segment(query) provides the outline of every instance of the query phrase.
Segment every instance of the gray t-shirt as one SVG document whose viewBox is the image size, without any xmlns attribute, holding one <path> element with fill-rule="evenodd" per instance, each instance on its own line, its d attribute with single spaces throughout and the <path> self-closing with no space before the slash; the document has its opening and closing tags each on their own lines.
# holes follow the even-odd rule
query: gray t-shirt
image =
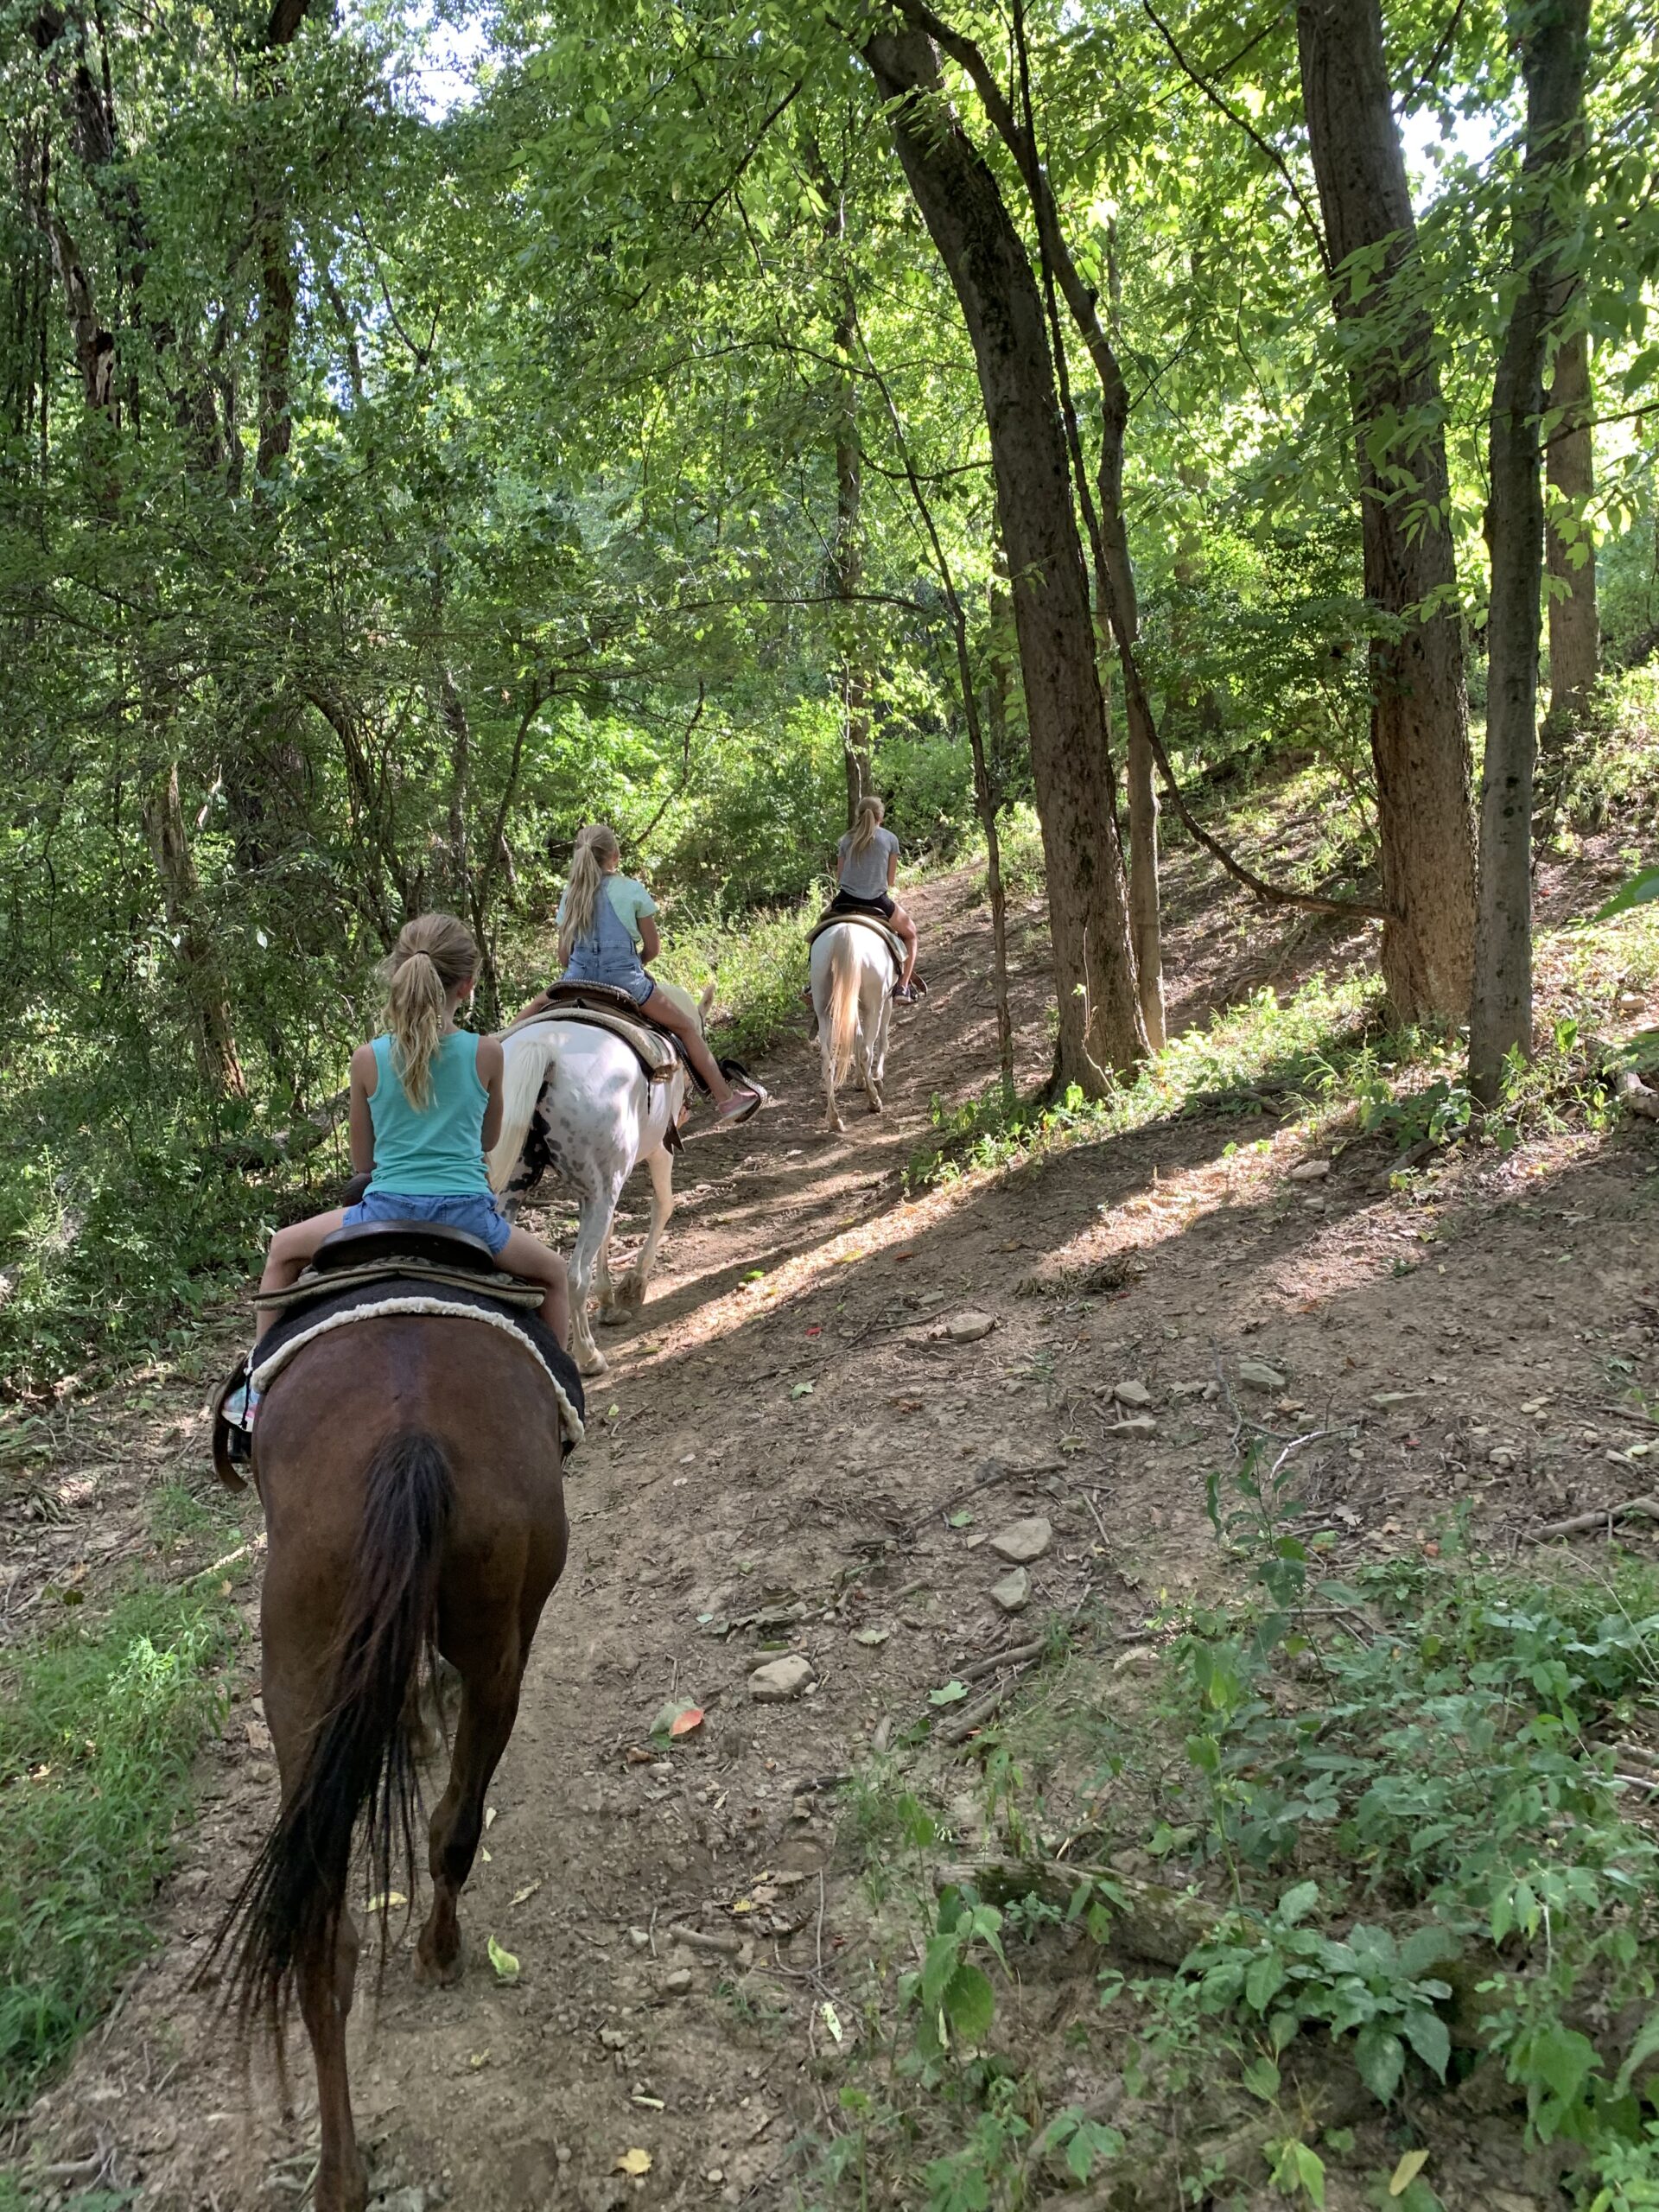
<svg viewBox="0 0 1659 2212">
<path fill-rule="evenodd" d="M 869 844 L 857 856 L 850 856 L 851 832 L 845 835 L 839 840 L 838 849 L 841 863 L 840 888 L 855 897 L 873 900 L 887 895 L 889 859 L 899 853 L 897 836 L 883 826 L 877 826 Z"/>
</svg>

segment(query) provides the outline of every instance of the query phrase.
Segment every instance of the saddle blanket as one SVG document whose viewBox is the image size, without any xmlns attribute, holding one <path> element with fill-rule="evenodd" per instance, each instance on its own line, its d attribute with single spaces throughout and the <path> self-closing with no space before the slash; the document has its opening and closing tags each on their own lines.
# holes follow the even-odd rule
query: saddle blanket
<svg viewBox="0 0 1659 2212">
<path fill-rule="evenodd" d="M 485 1289 L 463 1287 L 453 1280 L 436 1282 L 410 1268 L 407 1273 L 346 1286 L 286 1313 L 260 1342 L 251 1362 L 253 1386 L 262 1393 L 302 1348 L 323 1335 L 366 1319 L 403 1313 L 440 1315 L 498 1328 L 514 1337 L 546 1373 L 559 1402 L 563 1433 L 569 1447 L 580 1442 L 584 1433 L 584 1395 L 575 1363 L 536 1314 Z"/>
<path fill-rule="evenodd" d="M 844 923 L 868 930 L 880 939 L 899 969 L 902 969 L 905 948 L 895 934 L 878 915 L 853 912 L 830 913 L 826 912 L 809 930 L 807 939 L 809 946 L 827 931 Z"/>
</svg>

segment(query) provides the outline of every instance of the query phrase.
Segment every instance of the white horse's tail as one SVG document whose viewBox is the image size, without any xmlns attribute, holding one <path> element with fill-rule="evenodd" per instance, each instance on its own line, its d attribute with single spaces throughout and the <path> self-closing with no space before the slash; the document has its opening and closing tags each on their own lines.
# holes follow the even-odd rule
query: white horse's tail
<svg viewBox="0 0 1659 2212">
<path fill-rule="evenodd" d="M 844 926 L 832 933 L 829 957 L 830 984 L 829 1028 L 834 1083 L 838 1086 L 846 1081 L 851 1065 L 859 1008 L 859 971 L 850 928 Z"/>
<path fill-rule="evenodd" d="M 504 1192 L 518 1162 L 538 1098 L 555 1058 L 556 1024 L 521 1031 L 505 1043 L 502 1131 L 487 1162 L 491 1185 L 498 1192 Z"/>
</svg>

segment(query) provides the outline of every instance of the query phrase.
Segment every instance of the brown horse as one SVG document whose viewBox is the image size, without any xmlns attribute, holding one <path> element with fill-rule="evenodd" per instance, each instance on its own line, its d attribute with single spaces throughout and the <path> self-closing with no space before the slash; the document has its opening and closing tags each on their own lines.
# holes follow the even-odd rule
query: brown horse
<svg viewBox="0 0 1659 2212">
<path fill-rule="evenodd" d="M 368 2176 L 354 2136 L 345 2049 L 359 1942 L 346 1894 L 361 1824 L 371 1887 L 387 1897 L 398 1875 L 411 1897 L 419 1795 L 406 1712 L 415 1708 L 423 1659 L 438 1652 L 459 1671 L 462 1688 L 448 1786 L 429 1823 L 433 1902 L 417 1943 L 416 1974 L 448 1984 L 461 1971 L 457 1902 L 480 1840 L 487 1784 L 510 1738 L 531 1638 L 567 1556 L 561 1402 L 546 1370 L 505 1332 L 450 1317 L 409 1314 L 366 1319 L 304 1344 L 270 1383 L 258 1413 L 252 1462 L 269 1535 L 262 1607 L 264 1707 L 282 1773 L 280 1814 L 215 1941 L 214 1956 L 227 1953 L 226 1990 L 245 2031 L 264 2018 L 280 2041 L 290 2000 L 296 1994 L 315 2060 L 321 2129 L 315 2212 L 363 2212 Z M 382 1906 L 382 1966 L 391 1907 Z"/>
</svg>

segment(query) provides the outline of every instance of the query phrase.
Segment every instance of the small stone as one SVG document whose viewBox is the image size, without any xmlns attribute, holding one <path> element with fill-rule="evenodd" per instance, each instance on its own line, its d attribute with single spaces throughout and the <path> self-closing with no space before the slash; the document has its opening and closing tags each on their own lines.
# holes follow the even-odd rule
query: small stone
<svg viewBox="0 0 1659 2212">
<path fill-rule="evenodd" d="M 719 2184 L 724 2181 L 725 2177 L 723 2169 L 715 2166 L 707 2171 L 706 2178 L 710 2184 Z"/>
<path fill-rule="evenodd" d="M 1515 1464 L 1516 1455 L 1512 1449 L 1500 1445 L 1491 1448 L 1486 1454 L 1489 1463 L 1502 1467 L 1510 1467 Z"/>
<path fill-rule="evenodd" d="M 1215 1394 L 1215 1386 L 1212 1382 L 1198 1379 L 1175 1383 L 1172 1394 L 1176 1400 L 1185 1400 Z"/>
<path fill-rule="evenodd" d="M 427 2191 L 423 2186 L 410 2185 L 397 2190 L 378 2200 L 378 2212 L 426 2212 Z"/>
<path fill-rule="evenodd" d="M 1017 1520 L 1007 1525 L 990 1538 L 990 1548 L 1005 1560 L 1014 1565 L 1029 1565 L 1043 1556 L 1051 1547 L 1053 1538 L 1052 1526 L 1046 1516 L 1037 1516 Z"/>
<path fill-rule="evenodd" d="M 1300 1163 L 1288 1171 L 1288 1179 L 1299 1183 L 1309 1183 L 1324 1179 L 1330 1174 L 1332 1164 L 1328 1159 L 1311 1159 Z"/>
<path fill-rule="evenodd" d="M 993 1586 L 990 1594 L 994 1603 L 1006 1614 L 1015 1614 L 1024 1610 L 1030 1601 L 1031 1584 L 1029 1573 L 1024 1567 L 1016 1567 Z"/>
<path fill-rule="evenodd" d="M 1238 1366 L 1238 1376 L 1241 1383 L 1249 1388 L 1264 1391 L 1282 1392 L 1287 1386 L 1287 1377 L 1281 1372 L 1261 1360 L 1247 1357 L 1240 1360 Z"/>
<path fill-rule="evenodd" d="M 788 1701 L 802 1695 L 815 1679 L 812 1662 L 802 1654 L 790 1654 L 763 1664 L 750 1675 L 748 1683 L 749 1694 L 755 1702 Z"/>
<path fill-rule="evenodd" d="M 1137 1408 L 1146 1408 L 1152 1403 L 1152 1394 L 1144 1382 L 1135 1379 L 1128 1379 L 1115 1384 L 1111 1395 L 1118 1404 Z"/>
<path fill-rule="evenodd" d="M 689 1968 L 677 1968 L 664 1977 L 662 1986 L 664 1994 L 671 1996 L 679 1996 L 690 1993 L 693 1986 L 693 1975 Z"/>
<path fill-rule="evenodd" d="M 1155 1434 L 1157 1427 L 1156 1421 L 1150 1414 L 1138 1414 L 1123 1418 L 1108 1427 L 1103 1433 L 1115 1436 L 1127 1435 L 1146 1437 Z"/>
<path fill-rule="evenodd" d="M 893 1722 L 891 1717 L 884 1716 L 877 1724 L 872 1735 L 871 1745 L 873 1751 L 878 1754 L 886 1752 L 890 1745 L 893 1732 Z"/>
<path fill-rule="evenodd" d="M 649 1931 L 632 1925 L 627 1930 L 627 1939 L 633 1950 L 642 1952 L 649 1948 Z"/>
<path fill-rule="evenodd" d="M 606 2026 L 599 2031 L 599 2039 L 602 2046 L 609 2050 L 620 2050 L 626 2047 L 626 2037 L 623 2031 Z"/>
<path fill-rule="evenodd" d="M 995 1317 L 983 1312 L 969 1309 L 956 1314 L 948 1322 L 941 1333 L 944 1340 L 956 1344 L 973 1343 L 988 1336 L 996 1326 Z"/>
<path fill-rule="evenodd" d="M 1114 1662 L 1113 1673 L 1120 1674 L 1151 1666 L 1155 1662 L 1156 1655 L 1154 1648 L 1149 1645 L 1136 1645 L 1123 1652 Z"/>
<path fill-rule="evenodd" d="M 1380 1409 L 1387 1409 L 1421 1399 L 1427 1395 L 1425 1391 L 1409 1389 L 1406 1390 L 1386 1390 L 1372 1394 L 1370 1405 Z"/>
<path fill-rule="evenodd" d="M 555 2152 L 556 2161 L 561 2166 L 569 2164 L 573 2155 L 570 2146 L 562 2144 L 556 2145 Z"/>
</svg>

